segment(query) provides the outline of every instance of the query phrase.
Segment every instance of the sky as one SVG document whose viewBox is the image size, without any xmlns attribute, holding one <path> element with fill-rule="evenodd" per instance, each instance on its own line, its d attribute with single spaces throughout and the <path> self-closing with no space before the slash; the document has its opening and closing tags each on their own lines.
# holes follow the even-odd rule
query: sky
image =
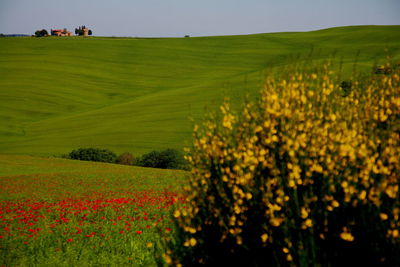
<svg viewBox="0 0 400 267">
<path fill-rule="evenodd" d="M 93 31 L 93 35 L 100 36 L 162 37 L 180 37 L 185 35 L 196 36 L 231 35 L 274 32 L 301 31 L 307 31 L 339 26 L 358 25 L 400 25 L 400 0 L 228 0 L 0 0 L 0 33 L 7 34 L 32 34 L 39 29 L 53 29 L 66 28 L 71 31 L 80 25 L 85 25 Z"/>
</svg>

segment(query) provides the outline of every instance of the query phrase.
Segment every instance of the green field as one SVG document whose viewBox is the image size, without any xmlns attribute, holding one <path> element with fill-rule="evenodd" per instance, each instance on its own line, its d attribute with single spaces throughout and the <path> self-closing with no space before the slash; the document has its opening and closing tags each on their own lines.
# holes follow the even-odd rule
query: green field
<svg viewBox="0 0 400 267">
<path fill-rule="evenodd" d="M 40 155 L 61 155 L 79 147 L 96 147 L 107 148 L 119 153 L 128 151 L 138 155 L 155 149 L 180 148 L 190 143 L 191 131 L 193 123 L 191 119 L 199 120 L 207 109 L 213 109 L 226 95 L 238 102 L 245 95 L 260 90 L 266 72 L 295 62 L 305 62 L 325 60 L 333 57 L 335 62 L 342 61 L 345 75 L 350 72 L 357 57 L 358 69 L 370 70 L 371 66 L 386 57 L 386 47 L 396 60 L 400 58 L 400 26 L 358 26 L 327 29 L 313 32 L 258 34 L 254 35 L 186 38 L 77 38 L 0 38 L 0 153 Z"/>
<path fill-rule="evenodd" d="M 144 266 L 155 266 L 154 252 L 160 239 L 158 231 L 169 231 L 170 221 L 164 217 L 169 214 L 170 206 L 180 199 L 178 186 L 185 182 L 187 172 L 134 167 L 120 165 L 26 156 L 0 155 L 0 266 L 96 266 L 100 265 L 117 266 L 125 265 Z"/>
</svg>

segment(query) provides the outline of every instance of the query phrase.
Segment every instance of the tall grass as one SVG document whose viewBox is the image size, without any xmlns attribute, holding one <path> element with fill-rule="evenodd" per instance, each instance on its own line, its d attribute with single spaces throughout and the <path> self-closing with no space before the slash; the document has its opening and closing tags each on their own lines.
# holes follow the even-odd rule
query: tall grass
<svg viewBox="0 0 400 267">
<path fill-rule="evenodd" d="M 400 265 L 398 254 L 400 250 L 400 191 L 400 71 L 389 63 L 383 67 L 389 71 L 379 74 L 374 73 L 360 80 L 355 77 L 344 85 L 328 63 L 315 68 L 295 70 L 282 79 L 267 78 L 258 101 L 247 101 L 240 113 L 234 113 L 228 103 L 222 105 L 218 114 L 213 115 L 200 127 L 195 127 L 193 146 L 189 149 L 191 154 L 188 158 L 192 166 L 190 182 L 186 188 L 187 202 L 173 213 L 176 229 L 171 236 L 167 237 L 165 260 L 168 264 L 191 266 L 203 265 L 218 266 L 327 266 Z"/>
</svg>

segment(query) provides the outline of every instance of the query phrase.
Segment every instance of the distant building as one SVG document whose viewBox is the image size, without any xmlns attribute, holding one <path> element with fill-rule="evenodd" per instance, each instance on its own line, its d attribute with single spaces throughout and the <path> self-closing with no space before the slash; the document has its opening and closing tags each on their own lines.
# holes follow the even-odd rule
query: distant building
<svg viewBox="0 0 400 267">
<path fill-rule="evenodd" d="M 89 36 L 89 29 L 85 28 L 83 30 L 83 36 Z"/>
<path fill-rule="evenodd" d="M 54 36 L 72 36 L 72 32 L 70 32 L 66 29 L 55 29 L 53 30 L 52 28 L 51 33 L 51 35 Z"/>
<path fill-rule="evenodd" d="M 80 27 L 75 29 L 75 34 L 81 36 L 88 37 L 86 36 L 92 35 L 92 31 L 89 29 L 85 27 L 87 26 L 78 26 Z"/>
</svg>

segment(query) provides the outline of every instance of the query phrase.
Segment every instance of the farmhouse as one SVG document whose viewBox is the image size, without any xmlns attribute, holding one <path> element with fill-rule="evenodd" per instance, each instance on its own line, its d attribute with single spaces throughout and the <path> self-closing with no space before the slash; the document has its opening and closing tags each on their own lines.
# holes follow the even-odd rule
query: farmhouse
<svg viewBox="0 0 400 267">
<path fill-rule="evenodd" d="M 75 28 L 75 34 L 81 36 L 88 37 L 86 36 L 92 35 L 92 31 L 89 29 L 85 27 L 87 26 L 79 26 L 79 28 Z"/>
<path fill-rule="evenodd" d="M 51 35 L 54 36 L 72 36 L 72 32 L 70 32 L 66 29 L 55 29 L 53 30 L 52 28 L 51 33 Z"/>
<path fill-rule="evenodd" d="M 88 28 L 84 28 L 83 31 L 83 36 L 89 36 L 89 29 Z"/>
</svg>

